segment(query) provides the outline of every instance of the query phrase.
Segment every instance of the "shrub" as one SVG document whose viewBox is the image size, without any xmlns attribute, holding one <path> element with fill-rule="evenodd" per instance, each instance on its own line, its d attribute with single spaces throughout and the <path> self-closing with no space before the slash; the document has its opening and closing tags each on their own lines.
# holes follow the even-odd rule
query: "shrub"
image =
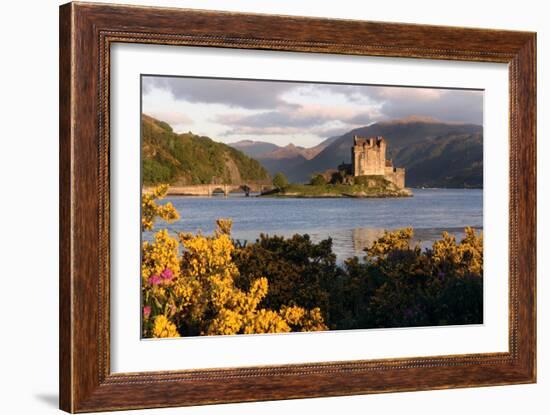
<svg viewBox="0 0 550 415">
<path fill-rule="evenodd" d="M 231 220 L 219 219 L 214 234 L 210 236 L 200 234 L 183 233 L 177 238 L 172 237 L 165 228 L 157 232 L 152 242 L 142 242 L 142 296 L 143 318 L 142 328 L 144 337 L 171 337 L 201 335 L 271 333 L 304 330 L 322 330 L 326 329 L 320 310 L 316 307 L 308 310 L 295 306 L 282 306 L 278 311 L 258 307 L 268 292 L 268 281 L 264 276 L 250 280 L 248 289 L 244 290 L 236 286 L 235 282 L 239 277 L 239 271 L 232 258 L 235 248 L 230 236 Z M 152 229 L 156 217 L 175 219 L 171 205 L 158 206 L 155 201 L 165 195 L 166 187 L 160 187 L 143 196 L 144 214 L 142 221 L 142 229 Z"/>
<path fill-rule="evenodd" d="M 378 274 L 381 284 L 370 297 L 368 309 L 370 325 L 376 327 L 428 326 L 454 324 L 471 324 L 482 323 L 483 303 L 483 242 L 482 235 L 478 236 L 472 228 L 465 228 L 466 235 L 458 245 L 454 237 L 444 233 L 441 240 L 435 241 L 432 247 L 423 251 L 417 246 L 410 246 L 410 240 L 413 235 L 412 229 L 406 229 L 393 232 L 387 232 L 367 250 L 367 264 L 371 273 Z"/>
<path fill-rule="evenodd" d="M 315 244 L 305 235 L 295 235 L 290 238 L 263 235 L 254 243 L 235 251 L 233 256 L 240 273 L 237 284 L 246 289 L 254 279 L 263 276 L 268 280 L 270 289 L 260 305 L 267 308 L 277 308 L 287 303 L 307 308 L 318 307 L 327 325 L 332 329 L 354 329 L 482 323 L 483 275 L 482 235 L 478 235 L 470 228 L 466 228 L 466 235 L 460 243 L 446 233 L 429 249 L 421 250 L 418 245 L 412 245 L 413 229 L 406 228 L 386 233 L 367 248 L 365 259 L 350 258 L 341 266 L 337 266 L 332 249 L 332 241 L 328 239 Z"/>
<path fill-rule="evenodd" d="M 310 181 L 310 184 L 314 186 L 323 186 L 327 184 L 327 182 L 324 176 L 320 174 L 316 174 L 318 175 L 313 176 Z"/>
<path fill-rule="evenodd" d="M 308 235 L 295 235 L 290 238 L 263 235 L 254 243 L 236 248 L 231 238 L 231 220 L 218 219 L 215 232 L 211 235 L 184 233 L 175 238 L 164 229 L 157 231 L 152 242 L 144 242 L 142 246 L 142 282 L 143 336 L 148 337 L 168 337 L 219 334 L 259 333 L 337 329 L 355 329 L 483 323 L 483 236 L 466 227 L 464 238 L 460 241 L 446 233 L 429 248 L 423 250 L 416 244 L 412 244 L 413 230 L 409 228 L 386 232 L 366 249 L 364 258 L 352 257 L 340 266 L 336 262 L 330 238 L 314 244 Z M 165 197 L 167 186 L 160 186 L 142 197 L 142 230 L 152 230 L 155 219 L 176 220 L 179 216 L 171 204 L 158 205 L 158 201 Z"/>
<path fill-rule="evenodd" d="M 330 183 L 333 184 L 341 184 L 345 182 L 347 178 L 345 172 L 341 171 L 333 172 L 330 178 Z"/>
<path fill-rule="evenodd" d="M 234 252 L 234 261 L 239 269 L 239 277 L 236 282 L 242 288 L 247 289 L 257 277 L 262 276 L 267 279 L 270 289 L 260 306 L 276 310 L 286 304 L 294 305 L 306 308 L 320 308 L 325 320 L 328 320 L 330 289 L 332 282 L 338 271 L 336 264 L 336 257 L 332 251 L 332 241 L 328 239 L 316 244 L 311 241 L 309 235 L 296 235 L 290 238 L 262 235 L 256 242 Z"/>
<path fill-rule="evenodd" d="M 288 181 L 286 177 L 283 173 L 280 172 L 276 174 L 275 175 L 272 182 L 274 187 L 280 190 L 288 186 Z"/>
</svg>

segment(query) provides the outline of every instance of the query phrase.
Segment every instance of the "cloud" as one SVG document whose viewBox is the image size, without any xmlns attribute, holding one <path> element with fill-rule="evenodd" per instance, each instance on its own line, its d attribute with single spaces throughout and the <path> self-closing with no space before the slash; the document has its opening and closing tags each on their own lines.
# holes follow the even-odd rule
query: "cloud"
<svg viewBox="0 0 550 415">
<path fill-rule="evenodd" d="M 196 103 L 224 104 L 230 107 L 234 107 L 250 109 L 270 109 L 292 105 L 282 99 L 281 95 L 290 90 L 297 87 L 297 84 L 280 82 L 264 82 L 245 80 L 216 80 L 205 78 L 159 77 L 143 77 L 143 91 L 145 95 L 155 88 L 168 91 L 176 99 Z"/>
<path fill-rule="evenodd" d="M 408 87 L 357 85 L 333 85 L 327 84 L 318 86 L 319 90 L 342 95 L 350 102 L 354 102 L 358 105 L 368 105 L 377 106 L 380 114 L 370 118 L 370 122 L 379 119 L 396 119 L 416 116 L 429 117 L 443 121 L 482 124 L 483 120 L 483 91 L 475 90 L 458 90 L 422 87 Z M 358 117 L 354 121 L 360 124 L 368 124 Z M 364 120 L 369 121 L 369 117 Z"/>
<path fill-rule="evenodd" d="M 381 117 L 382 116 L 378 113 L 377 112 L 374 116 L 371 112 L 360 112 L 355 115 L 347 120 L 347 122 L 355 126 L 364 126 L 369 124 L 375 121 L 378 121 Z"/>
<path fill-rule="evenodd" d="M 302 105 L 294 110 L 282 109 L 275 111 L 268 111 L 249 115 L 229 114 L 221 114 L 214 118 L 214 122 L 231 127 L 230 134 L 267 135 L 304 132 L 318 134 L 325 137 L 326 131 L 334 131 L 335 127 L 340 130 L 370 123 L 373 119 L 373 113 L 366 109 L 344 106 Z"/>
<path fill-rule="evenodd" d="M 193 124 L 193 131 L 213 137 L 235 139 L 240 135 L 252 136 L 256 135 L 269 136 L 276 142 L 291 140 L 300 145 L 345 132 L 380 121 L 417 117 L 435 119 L 446 122 L 460 122 L 481 124 L 483 120 L 483 91 L 440 89 L 436 88 L 325 84 L 179 77 L 164 77 L 146 76 L 142 79 L 144 108 L 154 117 L 165 121 L 179 129 L 188 129 L 188 125 Z"/>
<path fill-rule="evenodd" d="M 430 117 L 440 120 L 450 122 L 458 122 L 482 124 L 483 120 L 483 91 L 446 90 L 435 90 L 417 90 L 413 93 L 404 94 L 398 98 L 386 99 L 382 104 L 381 111 L 387 118 L 396 119 L 408 117 L 412 115 Z"/>
<path fill-rule="evenodd" d="M 428 88 L 388 87 L 376 87 L 372 89 L 374 97 L 393 101 L 398 100 L 404 100 L 420 102 L 434 102 L 440 99 L 447 92 L 441 89 Z"/>
<path fill-rule="evenodd" d="M 239 126 L 228 130 L 222 135 L 225 136 L 293 136 L 306 134 L 311 136 L 315 136 L 323 138 L 327 138 L 333 136 L 338 136 L 343 134 L 350 129 L 348 126 L 339 126 L 324 125 L 322 126 L 313 127 L 306 130 L 299 127 L 280 126 L 266 127 L 261 127 Z M 300 143 L 295 143 L 296 145 L 300 145 Z"/>
</svg>

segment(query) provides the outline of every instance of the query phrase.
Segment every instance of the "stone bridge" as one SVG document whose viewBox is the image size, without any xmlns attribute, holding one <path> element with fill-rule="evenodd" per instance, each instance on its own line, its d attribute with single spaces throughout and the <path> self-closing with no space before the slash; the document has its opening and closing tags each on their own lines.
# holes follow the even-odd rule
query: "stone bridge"
<svg viewBox="0 0 550 415">
<path fill-rule="evenodd" d="M 273 189 L 271 185 L 263 184 L 241 183 L 243 184 L 206 184 L 196 185 L 174 186 L 170 186 L 168 190 L 168 195 L 197 196 L 211 196 L 216 193 L 222 193 L 226 196 L 230 193 L 244 193 L 245 196 L 249 196 L 252 193 L 259 193 Z"/>
</svg>

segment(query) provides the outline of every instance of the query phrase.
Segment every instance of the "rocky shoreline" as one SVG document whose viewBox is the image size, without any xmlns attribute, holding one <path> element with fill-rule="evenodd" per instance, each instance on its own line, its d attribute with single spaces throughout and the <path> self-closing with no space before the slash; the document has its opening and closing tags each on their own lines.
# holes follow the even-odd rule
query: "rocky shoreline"
<svg viewBox="0 0 550 415">
<path fill-rule="evenodd" d="M 291 185 L 285 188 L 273 190 L 262 194 L 257 197 L 295 198 L 388 198 L 413 197 L 413 192 L 407 188 L 402 189 L 372 188 L 365 186 L 333 185 L 318 186 L 308 185 Z"/>
</svg>

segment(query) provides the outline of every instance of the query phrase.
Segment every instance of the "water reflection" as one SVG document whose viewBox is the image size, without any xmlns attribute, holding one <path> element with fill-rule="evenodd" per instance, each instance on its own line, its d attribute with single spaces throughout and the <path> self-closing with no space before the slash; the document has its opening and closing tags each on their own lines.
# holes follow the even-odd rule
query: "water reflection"
<svg viewBox="0 0 550 415">
<path fill-rule="evenodd" d="M 333 251 L 337 257 L 337 261 L 341 263 L 346 259 L 350 257 L 357 256 L 361 258 L 365 256 L 364 249 L 372 245 L 372 243 L 384 234 L 384 229 L 380 228 L 355 228 L 351 229 L 332 230 L 298 231 L 281 231 L 274 233 L 268 233 L 269 236 L 278 235 L 288 238 L 295 234 L 308 234 L 315 243 L 328 238 L 332 238 L 333 242 Z M 458 243 L 465 235 L 464 228 L 455 227 L 457 228 L 420 228 L 414 229 L 414 235 L 412 239 L 412 244 L 419 244 L 422 249 L 431 247 L 435 240 L 441 239 L 443 232 L 447 232 L 455 236 Z M 233 232 L 233 236 L 241 244 L 254 243 L 259 237 L 260 232 L 237 232 Z M 477 232 L 481 231 L 482 227 L 475 227 Z"/>
<path fill-rule="evenodd" d="M 383 229 L 369 228 L 356 228 L 352 230 L 352 243 L 354 252 L 362 252 L 364 248 L 365 248 L 373 244 L 372 243 L 383 235 L 384 231 Z"/>
<path fill-rule="evenodd" d="M 469 225 L 479 230 L 483 228 L 483 191 L 479 189 L 415 189 L 413 198 L 356 199 L 352 198 L 334 199 L 288 199 L 245 197 L 169 197 L 164 201 L 170 201 L 180 213 L 181 219 L 173 223 L 157 222 L 157 229 L 166 228 L 172 233 L 200 231 L 207 234 L 213 232 L 217 218 L 231 218 L 233 222 L 232 238 L 250 243 L 259 238 L 260 233 L 289 237 L 295 234 L 308 234 L 315 243 L 330 237 L 333 241 L 333 249 L 340 262 L 351 256 L 364 256 L 364 249 L 383 234 L 384 229 L 392 230 L 411 226 L 414 230 L 414 242 L 420 243 L 423 248 L 431 246 L 434 240 L 440 239 L 443 230 L 453 234 L 460 240 L 464 235 L 464 228 Z M 151 240 L 153 232 L 143 232 L 143 240 Z"/>
</svg>

